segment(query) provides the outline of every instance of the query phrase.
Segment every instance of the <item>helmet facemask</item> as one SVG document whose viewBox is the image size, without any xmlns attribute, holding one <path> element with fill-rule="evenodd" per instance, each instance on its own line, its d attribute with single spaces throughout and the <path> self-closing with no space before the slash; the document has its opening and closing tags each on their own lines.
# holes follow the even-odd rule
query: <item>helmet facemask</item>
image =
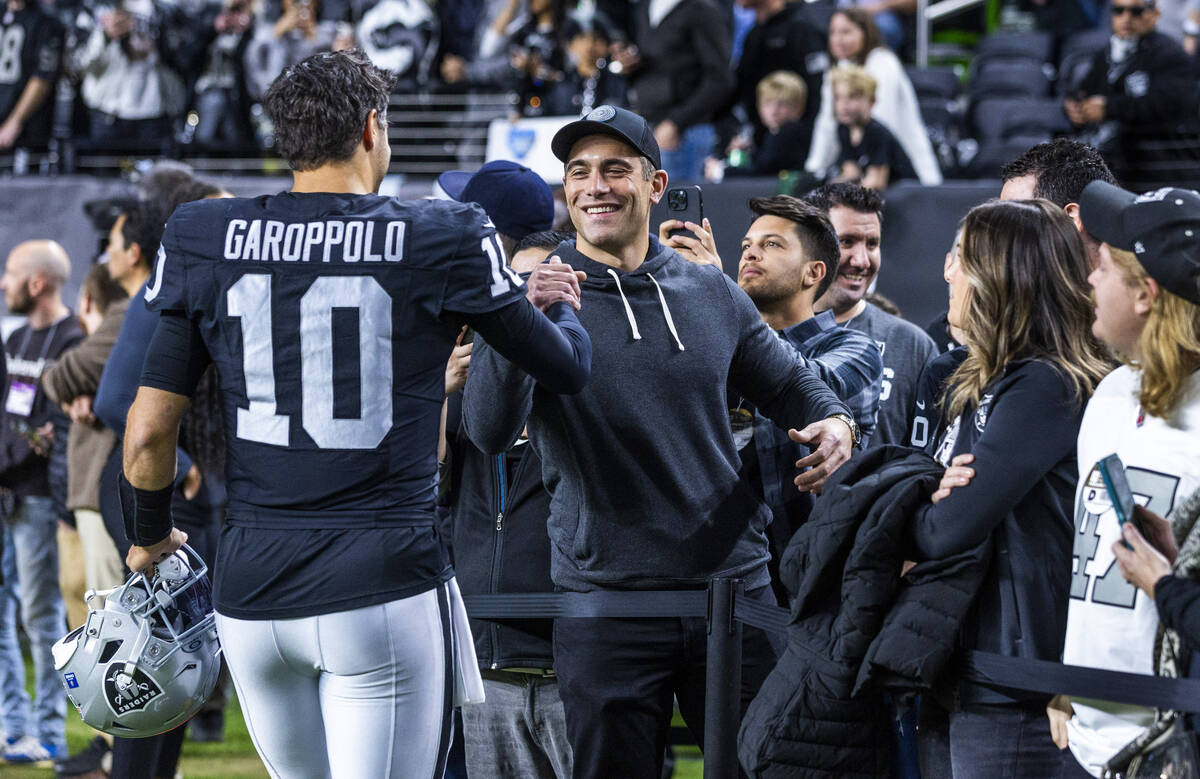
<svg viewBox="0 0 1200 779">
<path fill-rule="evenodd" d="M 135 571 L 122 586 L 106 592 L 88 592 L 89 613 L 85 624 L 67 635 L 53 646 L 55 665 L 68 696 L 86 723 L 102 731 L 124 737 L 139 738 L 167 731 L 188 720 L 210 695 L 218 677 L 220 651 L 205 564 L 187 545 L 157 565 L 151 577 Z M 105 598 L 102 607 L 97 608 L 98 598 Z"/>
</svg>

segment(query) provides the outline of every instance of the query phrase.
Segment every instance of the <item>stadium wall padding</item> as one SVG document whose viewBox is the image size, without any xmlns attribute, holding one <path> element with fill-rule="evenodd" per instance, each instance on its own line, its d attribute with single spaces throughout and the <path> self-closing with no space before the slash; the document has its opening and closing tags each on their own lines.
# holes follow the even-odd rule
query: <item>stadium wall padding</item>
<svg viewBox="0 0 1200 779">
<path fill-rule="evenodd" d="M 943 257 L 950 247 L 957 223 L 971 207 L 999 194 L 1000 182 L 988 180 L 952 182 L 936 187 L 900 185 L 887 191 L 884 215 L 883 265 L 877 288 L 899 305 L 905 317 L 923 327 L 946 307 L 946 289 L 942 276 Z M 63 299 L 74 308 L 79 289 L 98 248 L 100 237 L 83 214 L 82 205 L 91 200 L 131 192 L 131 185 L 121 180 L 80 176 L 5 178 L 0 185 L 0 250 L 5 256 L 20 241 L 50 237 L 62 243 L 72 260 L 72 277 Z M 748 198 L 775 193 L 778 182 L 774 179 L 745 179 L 703 185 L 704 210 L 714 229 L 726 272 L 736 276 L 740 240 L 751 220 Z M 240 177 L 214 180 L 241 197 L 284 191 L 291 182 L 285 178 Z M 427 181 L 389 187 L 392 193 L 413 198 L 429 195 L 431 187 Z M 667 213 L 663 203 L 652 211 L 651 220 L 654 230 Z"/>
</svg>

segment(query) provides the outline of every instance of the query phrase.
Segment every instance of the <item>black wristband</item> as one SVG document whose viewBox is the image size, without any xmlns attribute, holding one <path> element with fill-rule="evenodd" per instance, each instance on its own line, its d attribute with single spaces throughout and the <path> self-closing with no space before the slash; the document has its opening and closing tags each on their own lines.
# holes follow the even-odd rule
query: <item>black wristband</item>
<svg viewBox="0 0 1200 779">
<path fill-rule="evenodd" d="M 173 484 L 158 490 L 145 490 L 137 488 L 130 484 L 122 471 L 119 476 L 119 493 L 126 537 L 135 546 L 148 547 L 163 540 L 169 536 L 173 528 L 170 507 L 173 490 Z"/>
</svg>

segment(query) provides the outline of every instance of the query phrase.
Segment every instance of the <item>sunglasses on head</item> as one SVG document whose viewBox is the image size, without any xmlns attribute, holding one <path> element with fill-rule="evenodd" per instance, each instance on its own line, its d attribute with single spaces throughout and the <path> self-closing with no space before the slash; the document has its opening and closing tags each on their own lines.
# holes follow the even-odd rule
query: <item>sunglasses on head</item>
<svg viewBox="0 0 1200 779">
<path fill-rule="evenodd" d="M 1112 5 L 1112 16 L 1118 16 L 1127 13 L 1134 18 L 1140 18 L 1150 8 L 1143 6 L 1130 6 Z"/>
</svg>

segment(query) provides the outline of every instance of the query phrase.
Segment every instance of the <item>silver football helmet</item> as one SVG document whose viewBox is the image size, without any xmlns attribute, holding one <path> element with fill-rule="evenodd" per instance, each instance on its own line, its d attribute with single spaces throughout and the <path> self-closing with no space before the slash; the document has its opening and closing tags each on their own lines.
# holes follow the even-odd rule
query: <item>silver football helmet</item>
<svg viewBox="0 0 1200 779">
<path fill-rule="evenodd" d="M 170 730 L 188 720 L 211 694 L 216 683 L 221 662 L 206 565 L 187 545 L 157 565 L 153 577 L 133 572 L 123 585 L 107 592 L 87 592 L 89 611 L 85 624 L 58 641 L 52 648 L 55 665 L 67 694 L 85 723 L 105 733 L 128 738 L 148 737 Z M 94 608 L 94 598 L 107 596 L 102 608 Z"/>
</svg>

